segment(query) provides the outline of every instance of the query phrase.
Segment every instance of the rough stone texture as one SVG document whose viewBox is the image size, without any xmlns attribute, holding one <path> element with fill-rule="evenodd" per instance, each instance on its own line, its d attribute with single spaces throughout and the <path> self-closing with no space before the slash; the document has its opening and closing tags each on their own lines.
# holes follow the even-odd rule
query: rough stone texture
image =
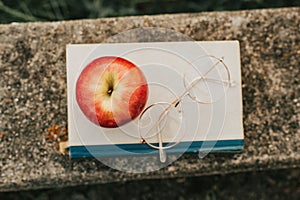
<svg viewBox="0 0 300 200">
<path fill-rule="evenodd" d="M 25 191 L 10 192 L 0 193 L 0 200 L 30 200 L 34 199 L 41 200 L 64 200 L 68 199 L 83 200 L 108 200 L 123 199 L 126 195 L 126 199 L 135 200 L 163 199 L 190 200 L 197 200 L 201 199 L 210 200 L 240 200 L 242 196 L 242 200 L 281 200 L 285 199 L 292 200 L 299 200 L 300 192 L 300 169 L 283 169 L 279 170 L 257 171 L 232 174 L 183 178 L 145 180 L 131 181 L 83 186 L 68 187 Z"/>
<path fill-rule="evenodd" d="M 218 174 L 254 170 L 300 167 L 300 12 L 300 8 L 286 8 L 280 9 L 189 14 L 115 18 L 63 22 L 33 23 L 0 25 L 0 152 L 0 191 L 77 185 L 82 184 L 104 183 L 130 180 L 180 177 Z M 241 45 L 245 140 L 245 148 L 243 154 L 213 154 L 201 159 L 194 155 L 185 155 L 170 166 L 159 171 L 145 174 L 131 174 L 117 171 L 104 166 L 96 160 L 80 160 L 70 161 L 68 156 L 62 156 L 46 143 L 43 133 L 54 123 L 66 127 L 67 121 L 65 45 L 69 43 L 99 43 L 111 36 L 128 29 L 151 26 L 168 28 L 187 35 L 195 40 L 239 40 Z"/>
</svg>

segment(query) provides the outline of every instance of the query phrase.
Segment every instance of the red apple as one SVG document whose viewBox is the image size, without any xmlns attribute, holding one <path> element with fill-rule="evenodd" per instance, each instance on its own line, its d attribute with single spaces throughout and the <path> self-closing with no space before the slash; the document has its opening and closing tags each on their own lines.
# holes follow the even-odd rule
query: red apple
<svg viewBox="0 0 300 200">
<path fill-rule="evenodd" d="M 76 84 L 76 99 L 80 108 L 86 117 L 92 122 L 103 127 L 111 128 L 120 126 L 129 122 L 137 117 L 143 109 L 146 103 L 148 96 L 148 87 L 146 79 L 141 70 L 133 63 L 121 57 L 106 56 L 95 59 L 84 68 L 79 77 Z"/>
</svg>

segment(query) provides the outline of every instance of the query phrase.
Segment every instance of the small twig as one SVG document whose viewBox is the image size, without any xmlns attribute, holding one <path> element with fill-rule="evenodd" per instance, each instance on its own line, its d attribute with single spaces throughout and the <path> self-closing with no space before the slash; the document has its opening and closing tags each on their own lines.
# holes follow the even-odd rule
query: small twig
<svg viewBox="0 0 300 200">
<path fill-rule="evenodd" d="M 52 125 L 52 126 L 48 128 L 47 132 L 44 134 L 45 140 L 47 143 L 52 144 L 55 149 L 56 150 L 63 154 L 64 154 L 67 152 L 68 144 L 68 140 L 67 129 L 65 128 L 61 128 L 60 126 L 56 125 Z"/>
</svg>

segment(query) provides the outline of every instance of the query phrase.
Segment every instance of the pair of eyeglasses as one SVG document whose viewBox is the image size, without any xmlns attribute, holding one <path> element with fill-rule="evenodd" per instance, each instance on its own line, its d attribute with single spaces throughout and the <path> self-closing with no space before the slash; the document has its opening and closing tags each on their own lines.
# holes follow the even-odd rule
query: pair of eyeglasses
<svg viewBox="0 0 300 200">
<path fill-rule="evenodd" d="M 229 87 L 234 86 L 235 82 L 231 80 L 230 72 L 229 69 L 225 63 L 223 58 L 218 58 L 211 55 L 200 56 L 201 66 L 199 66 L 202 70 L 206 69 L 205 73 L 201 74 L 200 70 L 195 69 L 190 71 L 186 71 L 183 78 L 184 91 L 176 98 L 168 102 L 157 102 L 150 105 L 143 110 L 138 119 L 138 132 L 142 143 L 145 143 L 152 148 L 159 150 L 159 157 L 161 162 L 166 162 L 167 159 L 166 150 L 174 147 L 180 143 L 186 134 L 179 131 L 183 116 L 182 113 L 183 111 L 181 103 L 186 97 L 190 98 L 194 103 L 203 104 L 212 104 L 223 99 Z M 174 137 L 170 132 L 172 126 L 174 130 L 174 126 L 178 126 L 178 133 L 176 133 Z M 171 140 L 171 142 L 164 143 L 164 140 Z M 156 142 L 153 142 L 153 138 L 157 137 Z"/>
</svg>

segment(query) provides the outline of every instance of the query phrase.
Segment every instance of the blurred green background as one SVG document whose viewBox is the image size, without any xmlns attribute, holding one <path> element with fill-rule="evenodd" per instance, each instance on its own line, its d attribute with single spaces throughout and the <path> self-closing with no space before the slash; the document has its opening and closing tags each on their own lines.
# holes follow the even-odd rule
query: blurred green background
<svg viewBox="0 0 300 200">
<path fill-rule="evenodd" d="M 300 0 L 189 0 L 187 1 L 181 0 L 105 0 L 0 0 L 0 23 L 22 22 L 35 21 L 49 21 L 64 20 L 90 18 L 109 17 L 121 16 L 154 14 L 167 13 L 189 13 L 205 11 L 238 10 L 246 9 L 269 8 L 283 7 L 300 6 Z"/>
</svg>

